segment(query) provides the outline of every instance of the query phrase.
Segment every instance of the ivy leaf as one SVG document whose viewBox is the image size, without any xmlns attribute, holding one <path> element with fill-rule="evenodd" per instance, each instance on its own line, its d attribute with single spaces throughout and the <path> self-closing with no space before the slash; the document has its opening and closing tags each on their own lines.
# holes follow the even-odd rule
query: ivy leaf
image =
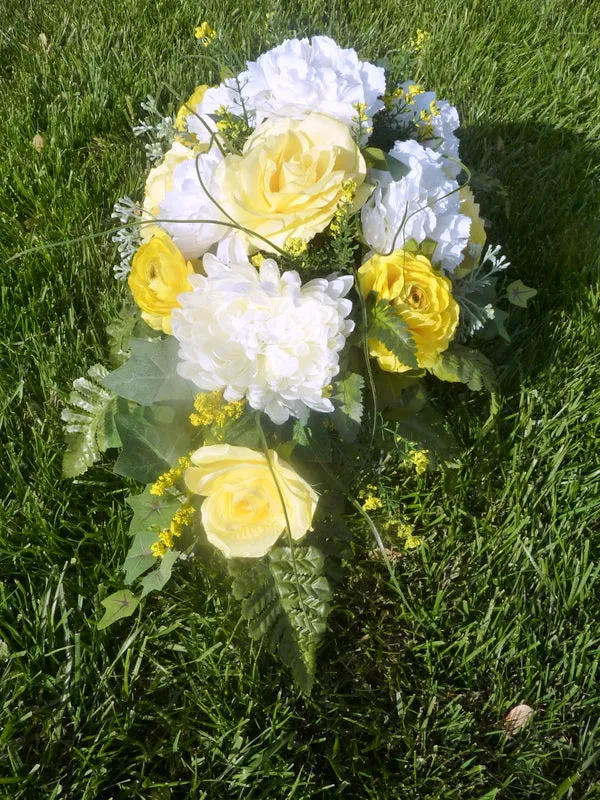
<svg viewBox="0 0 600 800">
<path fill-rule="evenodd" d="M 115 417 L 116 426 L 122 441 L 123 448 L 114 468 L 116 474 L 128 476 L 142 483 L 153 483 L 158 476 L 176 463 L 179 457 L 190 451 L 190 434 L 186 419 L 175 417 L 172 423 L 158 421 L 163 413 L 170 412 L 173 418 L 173 410 L 167 407 L 154 407 L 145 410 L 138 408 L 132 413 L 117 413 Z"/>
<path fill-rule="evenodd" d="M 65 424 L 66 442 L 66 449 L 63 456 L 62 473 L 64 478 L 72 478 L 82 474 L 93 464 L 98 461 L 107 448 L 121 445 L 118 435 L 114 430 L 113 417 L 116 407 L 115 395 L 101 386 L 101 382 L 107 374 L 107 370 L 100 363 L 88 368 L 87 376 L 76 379 L 73 383 L 73 388 L 68 401 L 70 407 L 63 408 L 61 418 Z"/>
<path fill-rule="evenodd" d="M 151 546 L 158 540 L 158 533 L 151 530 L 137 533 L 134 538 L 123 565 L 125 573 L 125 583 L 130 584 L 158 561 L 152 554 Z"/>
<path fill-rule="evenodd" d="M 121 397 L 144 406 L 162 402 L 184 402 L 191 406 L 195 395 L 194 387 L 190 382 L 180 377 L 176 371 L 179 344 L 173 336 L 164 339 L 149 341 L 138 339 L 130 339 L 131 355 L 128 361 L 103 379 L 103 385 Z"/>
<path fill-rule="evenodd" d="M 332 421 L 341 438 L 346 442 L 351 442 L 355 440 L 358 434 L 363 413 L 363 400 L 364 378 L 356 373 L 348 373 L 344 378 L 335 383 L 332 398 L 334 406 L 334 411 L 331 416 Z"/>
<path fill-rule="evenodd" d="M 452 382 L 460 382 L 465 384 L 473 391 L 484 389 L 491 392 L 496 389 L 496 380 L 493 366 L 489 360 L 481 353 L 458 344 L 453 344 L 445 352 L 441 353 L 436 362 L 430 369 L 432 373 L 441 380 Z"/>
<path fill-rule="evenodd" d="M 125 501 L 133 510 L 134 514 L 129 527 L 129 535 L 133 536 L 150 531 L 156 533 L 168 527 L 174 514 L 181 506 L 180 501 L 171 495 L 158 496 L 150 494 L 151 485 L 148 485 L 142 493 L 128 496 Z"/>
<path fill-rule="evenodd" d="M 103 600 L 102 604 L 105 608 L 105 612 L 98 624 L 98 629 L 102 630 L 118 620 L 130 616 L 138 606 L 140 598 L 135 597 L 130 590 L 121 590 L 114 593 Z"/>
<path fill-rule="evenodd" d="M 229 563 L 230 570 L 234 576 L 233 589 L 234 596 L 242 602 L 242 617 L 248 621 L 249 633 L 253 639 L 264 639 L 269 650 L 277 654 L 291 670 L 294 677 L 304 693 L 310 694 L 315 678 L 317 648 L 326 630 L 326 620 L 330 610 L 330 588 L 324 573 L 324 561 L 322 553 L 315 546 L 274 547 L 270 552 L 267 561 L 253 562 L 249 566 L 247 561 L 235 560 Z"/>
<path fill-rule="evenodd" d="M 165 554 L 160 560 L 158 567 L 143 578 L 141 582 L 142 588 L 141 598 L 143 598 L 151 592 L 161 590 L 171 577 L 172 567 L 180 555 L 178 550 L 168 549 Z"/>
<path fill-rule="evenodd" d="M 522 308 L 526 308 L 529 300 L 537 295 L 537 290 L 527 286 L 520 280 L 517 280 L 510 283 L 507 287 L 506 292 L 507 298 L 511 304 Z"/>
<path fill-rule="evenodd" d="M 416 354 L 416 344 L 404 319 L 387 300 L 379 300 L 370 310 L 370 319 L 368 331 L 368 338 L 378 340 L 405 365 L 411 368 L 418 369 Z"/>
</svg>

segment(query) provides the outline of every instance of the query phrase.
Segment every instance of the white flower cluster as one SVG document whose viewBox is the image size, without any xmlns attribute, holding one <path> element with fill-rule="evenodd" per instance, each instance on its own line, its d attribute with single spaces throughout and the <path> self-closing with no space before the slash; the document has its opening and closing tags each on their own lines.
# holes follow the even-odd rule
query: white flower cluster
<svg viewBox="0 0 600 800">
<path fill-rule="evenodd" d="M 259 271 L 246 260 L 227 264 L 208 254 L 204 259 L 205 276 L 195 275 L 189 279 L 194 291 L 180 295 L 181 308 L 174 311 L 172 317 L 173 333 L 181 343 L 179 373 L 204 391 L 223 389 L 226 401 L 236 401 L 246 397 L 251 407 L 263 411 L 277 424 L 283 423 L 292 415 L 306 423 L 309 409 L 322 412 L 332 412 L 333 404 L 323 393 L 339 370 L 339 354 L 355 324 L 347 319 L 353 305 L 344 298 L 352 286 L 352 276 L 313 280 L 302 286 L 298 273 L 291 271 L 281 274 L 275 261 L 266 258 Z"/>
<path fill-rule="evenodd" d="M 376 187 L 368 201 L 363 205 L 361 213 L 363 233 L 368 244 L 377 252 L 386 253 L 402 248 L 411 240 L 418 245 L 429 239 L 436 245 L 431 261 L 450 273 L 458 266 L 468 243 L 471 223 L 468 217 L 460 213 L 459 185 L 446 174 L 443 157 L 413 140 L 396 143 L 390 152 L 391 156 L 409 168 L 408 174 L 399 180 L 393 180 L 390 174 L 378 171 L 371 174 Z"/>
<path fill-rule="evenodd" d="M 351 191 L 353 213 L 361 207 L 362 235 L 373 250 L 383 254 L 407 246 L 427 252 L 434 266 L 452 274 L 462 261 L 469 244 L 471 217 L 461 211 L 463 202 L 456 179 L 458 171 L 457 109 L 408 82 L 397 88 L 387 114 L 399 131 L 406 129 L 405 141 L 396 141 L 388 156 L 408 168 L 404 177 L 386 170 L 366 170 L 362 152 L 373 130 L 375 115 L 384 109 L 385 70 L 359 59 L 354 49 L 343 49 L 327 36 L 315 36 L 310 39 L 289 39 L 252 62 L 236 77 L 196 94 L 201 99 L 185 117 L 185 138 L 175 142 L 160 166 L 151 171 L 146 188 L 145 213 L 167 232 L 186 260 L 203 259 L 204 275 L 190 276 L 191 291 L 178 296 L 180 307 L 172 312 L 172 329 L 180 344 L 180 372 L 202 390 L 223 389 L 229 402 L 246 397 L 251 407 L 262 410 L 279 424 L 291 415 L 305 422 L 309 409 L 326 413 L 334 410 L 324 391 L 339 370 L 339 354 L 352 327 L 350 300 L 344 299 L 353 284 L 351 276 L 314 280 L 303 286 L 297 272 L 280 273 L 274 260 L 266 260 L 258 273 L 248 258 L 258 248 L 271 253 L 289 245 L 305 247 L 312 237 L 326 229 Z M 227 127 L 232 119 L 251 129 L 241 152 L 227 153 Z M 153 235 L 151 225 L 143 238 Z"/>
</svg>

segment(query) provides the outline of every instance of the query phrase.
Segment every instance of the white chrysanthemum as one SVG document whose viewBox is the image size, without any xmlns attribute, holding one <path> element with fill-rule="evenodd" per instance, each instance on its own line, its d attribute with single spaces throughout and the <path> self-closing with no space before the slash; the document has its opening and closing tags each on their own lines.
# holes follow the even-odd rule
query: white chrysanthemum
<svg viewBox="0 0 600 800">
<path fill-rule="evenodd" d="M 375 191 L 360 210 L 364 237 L 370 246 L 379 253 L 386 253 L 392 249 L 400 249 L 411 239 L 420 245 L 427 239 L 437 243 L 431 259 L 432 263 L 451 273 L 459 264 L 468 242 L 471 223 L 469 217 L 460 213 L 460 196 L 457 182 L 449 178 L 444 168 L 444 159 L 438 154 L 412 140 L 396 142 L 389 154 L 410 168 L 408 174 L 399 180 L 393 180 L 389 172 L 371 171 L 370 179 L 375 182 Z"/>
<path fill-rule="evenodd" d="M 362 144 L 366 142 L 372 123 L 372 116 L 384 107 L 381 97 L 385 91 L 385 73 L 383 69 L 359 60 L 355 49 L 341 49 L 334 40 L 325 36 L 315 36 L 310 39 L 290 39 L 260 56 L 257 61 L 248 63 L 248 69 L 240 74 L 237 80 L 229 79 L 216 89 L 208 90 L 196 110 L 201 115 L 211 114 L 223 104 L 236 114 L 242 114 L 240 95 L 252 126 L 257 126 L 267 118 L 291 118 L 299 120 L 312 112 L 319 112 L 340 120 L 353 129 L 358 129 L 357 105 L 364 109 Z M 201 120 L 189 118 L 189 129 L 198 135 L 198 129 L 203 126 Z"/>
<path fill-rule="evenodd" d="M 417 129 L 416 138 L 421 144 L 445 156 L 459 159 L 459 140 L 455 132 L 460 124 L 459 115 L 457 109 L 445 100 L 438 100 L 435 92 L 414 92 L 415 85 L 413 81 L 406 81 L 398 87 L 402 92 L 401 97 L 395 100 L 393 106 L 396 110 L 395 120 L 400 124 L 410 125 L 415 124 Z M 457 176 L 461 166 L 448 159 L 445 163 L 446 171 L 453 177 Z M 406 102 L 407 94 L 409 102 Z"/>
<path fill-rule="evenodd" d="M 275 261 L 266 259 L 258 272 L 246 259 L 227 265 L 208 253 L 203 261 L 206 274 L 189 276 L 193 291 L 179 295 L 182 308 L 172 311 L 172 331 L 180 343 L 178 372 L 204 391 L 223 390 L 227 402 L 246 398 L 252 408 L 262 410 L 278 425 L 293 415 L 305 423 L 310 409 L 326 413 L 334 410 L 331 401 L 324 396 L 324 390 L 339 371 L 339 354 L 355 324 L 348 318 L 353 304 L 345 298 L 352 285 L 352 276 L 346 276 L 312 280 L 303 286 L 297 273 L 289 270 L 281 275 Z"/>
<path fill-rule="evenodd" d="M 215 169 L 224 157 L 216 145 L 207 152 L 187 159 L 175 166 L 172 179 L 172 189 L 166 193 L 160 204 L 158 216 L 162 221 L 160 226 L 168 232 L 186 260 L 200 257 L 214 244 L 220 241 L 230 234 L 231 229 L 226 225 L 211 224 L 207 222 L 191 222 L 196 220 L 226 221 L 224 216 L 203 188 L 203 184 L 211 196 L 218 201 L 218 187 L 214 179 Z M 198 178 L 199 172 L 202 182 Z"/>
</svg>

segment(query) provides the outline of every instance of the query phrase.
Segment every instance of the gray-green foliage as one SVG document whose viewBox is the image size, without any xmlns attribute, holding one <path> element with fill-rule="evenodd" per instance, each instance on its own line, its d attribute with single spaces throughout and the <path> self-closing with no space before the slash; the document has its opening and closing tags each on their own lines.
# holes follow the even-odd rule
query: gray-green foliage
<svg viewBox="0 0 600 800">
<path fill-rule="evenodd" d="M 121 443 L 114 424 L 114 414 L 116 406 L 116 394 L 102 387 L 101 383 L 108 371 L 98 363 L 88 369 L 87 376 L 76 379 L 73 383 L 73 390 L 68 397 L 68 405 L 61 413 L 61 418 L 65 424 L 66 448 L 63 457 L 63 477 L 72 478 L 84 473 L 91 465 L 97 462 L 108 447 L 116 447 Z"/>
<path fill-rule="evenodd" d="M 257 563 L 238 560 L 230 564 L 230 570 L 234 576 L 233 589 L 234 596 L 242 602 L 242 616 L 247 620 L 249 633 L 252 638 L 265 640 L 268 649 L 277 654 L 291 670 L 295 679 L 306 694 L 310 694 L 315 678 L 317 648 L 327 628 L 327 619 L 330 608 L 330 588 L 324 573 L 324 559 L 320 551 L 314 546 L 295 545 L 291 547 L 273 547 L 265 560 Z"/>
</svg>

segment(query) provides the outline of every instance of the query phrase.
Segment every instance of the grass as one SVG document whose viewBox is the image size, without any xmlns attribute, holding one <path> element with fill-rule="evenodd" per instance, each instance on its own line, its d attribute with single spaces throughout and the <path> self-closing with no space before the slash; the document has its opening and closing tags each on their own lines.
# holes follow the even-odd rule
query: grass
<svg viewBox="0 0 600 800">
<path fill-rule="evenodd" d="M 375 471 L 389 514 L 402 513 L 414 522 L 424 542 L 393 565 L 406 597 L 400 603 L 366 536 L 359 534 L 320 658 L 319 680 L 310 701 L 302 698 L 277 663 L 249 642 L 218 560 L 183 564 L 163 595 L 146 603 L 144 614 L 103 633 L 96 629 L 101 599 L 111 591 L 126 548 L 126 483 L 112 474 L 108 461 L 74 483 L 61 481 L 61 405 L 72 380 L 106 355 L 105 325 L 120 303 L 109 269 L 116 256 L 113 243 L 100 239 L 32 254 L 2 267 L 0 406 L 3 496 L 0 531 L 0 798 L 378 798 L 600 798 L 599 581 L 600 566 L 599 343 L 598 245 L 600 240 L 599 78 L 600 10 L 592 3 L 558 0 L 480 2 L 441 0 L 254 3 L 124 0 L 29 2 L 6 0 L 0 12 L 0 78 L 4 103 L 0 123 L 0 245 L 4 260 L 17 250 L 103 229 L 116 196 L 138 193 L 146 169 L 143 151 L 129 130 L 148 91 L 170 110 L 199 82 L 218 79 L 193 38 L 193 27 L 208 18 L 233 52 L 249 58 L 291 34 L 328 33 L 368 58 L 390 55 L 420 27 L 432 32 L 420 66 L 422 81 L 460 106 L 463 122 L 463 158 L 478 171 L 491 240 L 503 243 L 517 276 L 540 290 L 532 309 L 511 318 L 512 343 L 487 348 L 502 377 L 502 418 L 486 428 L 485 400 L 451 386 L 439 396 L 463 448 L 455 469 L 418 479 Z M 503 717 L 521 701 L 534 707 L 534 721 L 513 739 L 503 734 Z M 45 141 L 39 153 L 31 144 L 36 133 Z"/>
</svg>

